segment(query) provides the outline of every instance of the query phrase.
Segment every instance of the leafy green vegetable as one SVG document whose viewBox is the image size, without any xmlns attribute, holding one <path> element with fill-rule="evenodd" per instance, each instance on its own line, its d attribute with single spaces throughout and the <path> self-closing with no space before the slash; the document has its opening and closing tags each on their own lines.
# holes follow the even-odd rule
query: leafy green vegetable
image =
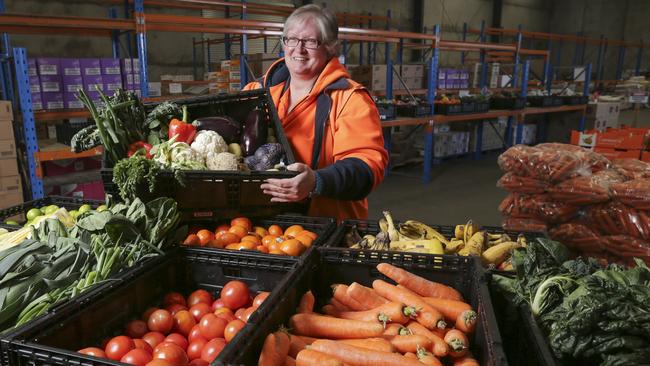
<svg viewBox="0 0 650 366">
<path fill-rule="evenodd" d="M 100 136 L 99 131 L 96 125 L 93 125 L 86 127 L 76 133 L 71 139 L 70 145 L 73 152 L 78 153 L 89 150 L 102 144 Z"/>
<path fill-rule="evenodd" d="M 147 139 L 148 143 L 152 145 L 157 145 L 166 140 L 168 136 L 168 125 L 171 120 L 175 118 L 179 119 L 182 118 L 182 110 L 178 105 L 172 102 L 167 101 L 157 105 L 147 116 L 145 122 L 148 130 Z"/>
<path fill-rule="evenodd" d="M 132 200 L 138 196 L 139 190 L 146 189 L 151 193 L 155 191 L 157 181 L 156 177 L 161 168 L 160 164 L 154 160 L 139 155 L 135 155 L 130 158 L 120 160 L 115 165 L 113 171 L 113 181 L 118 187 L 122 199 L 127 200 Z"/>
</svg>

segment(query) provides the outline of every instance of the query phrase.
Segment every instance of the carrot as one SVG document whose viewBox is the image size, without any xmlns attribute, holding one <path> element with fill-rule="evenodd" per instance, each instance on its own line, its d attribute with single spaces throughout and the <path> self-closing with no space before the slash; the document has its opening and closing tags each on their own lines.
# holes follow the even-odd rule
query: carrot
<svg viewBox="0 0 650 366">
<path fill-rule="evenodd" d="M 380 338 L 368 338 L 364 339 L 358 339 L 340 340 L 340 342 L 357 347 L 362 348 L 374 350 L 384 352 L 395 352 L 395 347 L 388 340 Z"/>
<path fill-rule="evenodd" d="M 383 332 L 383 327 L 381 324 L 361 321 L 328 317 L 315 314 L 295 314 L 290 319 L 290 326 L 293 331 L 300 335 L 333 339 L 353 339 L 375 337 L 380 337 Z"/>
<path fill-rule="evenodd" d="M 477 360 L 473 358 L 470 354 L 469 354 L 462 357 L 454 359 L 453 366 L 479 366 L 479 364 Z"/>
<path fill-rule="evenodd" d="M 418 353 L 418 358 L 421 363 L 425 365 L 434 366 L 441 366 L 443 365 L 437 357 L 436 357 L 431 353 L 425 351 L 421 349 Z"/>
<path fill-rule="evenodd" d="M 467 352 L 469 347 L 469 341 L 464 333 L 456 329 L 451 329 L 453 330 L 448 331 L 444 338 L 445 342 L 449 345 L 450 351 L 450 355 L 455 358 L 464 356 Z"/>
<path fill-rule="evenodd" d="M 334 341 L 326 340 L 319 340 L 312 344 L 311 349 L 331 355 L 336 357 L 343 361 L 346 365 L 353 366 L 423 366 L 418 360 L 410 359 L 396 353 L 390 353 L 364 349 Z"/>
<path fill-rule="evenodd" d="M 399 284 L 404 286 L 421 296 L 426 297 L 431 297 L 444 298 L 462 301 L 462 295 L 456 290 L 448 286 L 428 280 L 402 269 L 386 263 L 381 263 L 377 265 L 377 269 L 383 274 Z"/>
<path fill-rule="evenodd" d="M 412 352 L 417 352 L 419 348 L 431 349 L 432 345 L 432 341 L 426 337 L 421 335 L 416 335 L 413 334 L 409 335 L 384 336 L 394 347 L 397 351 L 401 353 Z"/>
<path fill-rule="evenodd" d="M 301 339 L 306 345 L 310 345 L 317 340 L 319 339 L 307 336 L 295 335 L 291 334 L 291 337 L 296 337 Z"/>
<path fill-rule="evenodd" d="M 382 280 L 375 280 L 373 283 L 373 287 L 379 295 L 393 301 L 400 302 L 413 307 L 420 311 L 416 319 L 419 322 L 429 329 L 441 328 L 445 328 L 446 324 L 441 314 L 429 305 L 418 295 L 404 288 L 399 288 Z"/>
<path fill-rule="evenodd" d="M 372 289 L 359 284 L 355 282 L 348 287 L 346 292 L 348 296 L 359 303 L 367 309 L 363 310 L 369 310 L 377 307 L 389 302 L 390 301 L 380 296 Z"/>
<path fill-rule="evenodd" d="M 390 302 L 370 310 L 354 312 L 340 312 L 338 315 L 340 318 L 382 323 L 385 327 L 387 323 L 393 323 L 406 324 L 411 318 L 415 318 L 417 314 L 417 310 L 413 307 L 407 306 L 400 302 Z"/>
<path fill-rule="evenodd" d="M 299 304 L 297 313 L 312 313 L 314 308 L 315 300 L 314 296 L 311 291 L 307 291 L 302 297 Z"/>
<path fill-rule="evenodd" d="M 330 304 L 326 304 L 328 305 L 324 305 L 321 310 L 324 314 L 335 317 L 341 317 L 338 315 L 342 313 L 342 312 L 338 310 L 337 310 L 335 306 Z"/>
<path fill-rule="evenodd" d="M 403 328 L 404 327 L 400 324 L 392 323 L 387 325 L 385 330 L 384 331 L 383 335 L 398 335 L 401 328 Z"/>
<path fill-rule="evenodd" d="M 311 366 L 315 365 L 324 366 L 344 366 L 343 362 L 337 358 L 324 353 L 319 352 L 311 349 L 305 349 L 299 353 L 296 359 L 296 366 Z"/>
<path fill-rule="evenodd" d="M 477 313 L 472 310 L 466 310 L 459 315 L 456 320 L 455 324 L 455 328 L 456 328 L 466 333 L 471 333 L 474 331 L 477 321 Z"/>
<path fill-rule="evenodd" d="M 259 366 L 272 366 L 283 365 L 288 354 L 290 346 L 290 340 L 287 333 L 278 331 L 267 335 L 267 336 L 263 345 L 263 349 L 260 355 L 258 363 Z"/>
<path fill-rule="evenodd" d="M 352 311 L 351 309 L 343 304 L 339 301 L 333 297 L 330 300 L 330 305 L 334 306 L 334 308 L 338 311 Z"/>
<path fill-rule="evenodd" d="M 410 321 L 406 326 L 409 331 L 413 334 L 421 335 L 429 338 L 432 342 L 433 346 L 432 351 L 434 355 L 438 357 L 442 357 L 446 356 L 449 352 L 449 347 L 442 337 L 440 337 L 420 324 L 414 321 Z"/>
<path fill-rule="evenodd" d="M 286 360 L 285 358 L 284 366 L 296 366 L 296 360 L 294 358 L 287 356 Z"/>
<path fill-rule="evenodd" d="M 416 354 L 411 352 L 408 352 L 404 354 L 404 357 L 414 359 L 418 359 L 417 355 Z"/>
<path fill-rule="evenodd" d="M 459 315 L 463 312 L 468 310 L 472 310 L 472 307 L 468 304 L 461 301 L 438 298 L 428 297 L 424 297 L 424 301 L 432 307 L 436 309 L 450 322 L 455 322 Z"/>
<path fill-rule="evenodd" d="M 290 335 L 290 346 L 288 354 L 291 357 L 295 358 L 300 351 L 306 348 L 307 344 L 306 343 L 301 337 L 293 335 Z"/>
<path fill-rule="evenodd" d="M 347 285 L 340 284 L 332 285 L 333 291 L 333 297 L 341 303 L 353 311 L 362 311 L 366 308 L 358 302 L 347 295 L 347 291 L 348 287 Z"/>
</svg>

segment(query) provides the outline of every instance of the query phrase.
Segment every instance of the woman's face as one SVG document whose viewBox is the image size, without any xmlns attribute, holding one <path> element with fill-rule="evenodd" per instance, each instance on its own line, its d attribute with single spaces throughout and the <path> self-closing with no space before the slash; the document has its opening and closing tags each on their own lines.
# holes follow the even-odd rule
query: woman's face
<svg viewBox="0 0 650 366">
<path fill-rule="evenodd" d="M 299 42 L 296 47 L 290 47 L 283 44 L 283 48 L 285 55 L 285 62 L 288 68 L 292 78 L 311 79 L 318 76 L 327 63 L 329 58 L 325 46 L 321 44 L 317 49 L 310 49 L 306 48 L 304 42 Z M 304 40 L 311 39 L 320 40 L 321 36 L 315 21 L 311 19 L 306 19 L 305 21 L 298 23 L 288 30 L 286 34 L 286 38 L 295 38 Z"/>
</svg>

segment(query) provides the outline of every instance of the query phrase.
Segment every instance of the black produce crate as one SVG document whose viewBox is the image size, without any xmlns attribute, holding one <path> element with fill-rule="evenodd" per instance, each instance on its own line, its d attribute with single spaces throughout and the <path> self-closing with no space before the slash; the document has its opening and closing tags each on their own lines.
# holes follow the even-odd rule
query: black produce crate
<svg viewBox="0 0 650 366">
<path fill-rule="evenodd" d="M 476 330 L 470 337 L 471 352 L 482 366 L 507 365 L 506 357 L 501 346 L 501 339 L 492 307 L 490 296 L 486 283 L 485 275 L 476 258 L 451 256 L 430 256 L 426 262 L 418 261 L 407 255 L 395 253 L 380 260 L 369 261 L 355 254 L 347 255 L 339 251 L 333 251 L 323 248 L 311 260 L 302 266 L 290 277 L 286 278 L 281 291 L 270 296 L 266 301 L 272 301 L 273 309 L 266 318 L 260 320 L 260 325 L 239 346 L 238 351 L 234 357 L 222 360 L 230 364 L 254 365 L 257 361 L 266 335 L 277 330 L 282 324 L 287 325 L 290 317 L 294 314 L 302 295 L 310 289 L 316 297 L 316 309 L 327 303 L 332 295 L 331 285 L 338 283 L 348 284 L 356 282 L 369 287 L 375 279 L 383 279 L 393 283 L 378 272 L 375 267 L 379 263 L 389 263 L 403 268 L 419 276 L 451 286 L 459 290 L 469 304 L 477 311 L 479 318 Z"/>
<path fill-rule="evenodd" d="M 312 243 L 311 248 L 322 246 L 327 242 L 335 231 L 336 227 L 336 220 L 332 218 L 284 215 L 278 215 L 273 217 L 253 220 L 253 225 L 267 227 L 274 224 L 280 226 L 284 232 L 289 226 L 296 225 L 300 225 L 305 229 L 313 232 L 317 234 L 318 238 Z M 200 220 L 196 219 L 184 223 L 190 226 L 212 230 L 218 226 L 220 222 Z M 201 250 L 218 253 L 226 255 L 234 250 L 213 248 L 201 248 Z M 261 253 L 257 251 L 241 251 L 243 252 L 256 253 L 260 255 L 276 257 L 279 255 Z M 310 255 L 312 250 L 307 249 L 299 258 L 303 259 Z M 298 257 L 285 257 L 294 260 L 298 260 Z M 186 247 L 190 250 L 196 249 L 198 247 Z M 229 221 L 222 223 L 229 223 Z"/>
<path fill-rule="evenodd" d="M 106 202 L 95 200 L 88 200 L 79 198 L 58 196 L 49 196 L 39 199 L 25 202 L 21 204 L 6 208 L 0 210 L 0 228 L 5 228 L 10 230 L 14 230 L 22 227 L 26 220 L 25 216 L 30 209 L 35 208 L 40 208 L 44 206 L 55 205 L 66 208 L 68 211 L 76 209 L 85 204 L 89 204 L 94 209 Z M 6 225 L 5 221 L 11 218 L 16 220 L 21 226 Z"/>
<path fill-rule="evenodd" d="M 411 117 L 418 117 L 430 115 L 432 114 L 431 104 L 427 103 L 421 103 L 417 105 L 407 104 L 398 104 L 396 107 L 396 112 L 398 116 Z"/>
<path fill-rule="evenodd" d="M 249 172 L 233 171 L 183 170 L 185 186 L 179 185 L 172 171 L 162 171 L 157 178 L 157 189 L 151 194 L 146 186 L 140 187 L 139 197 L 145 202 L 161 196 L 173 197 L 179 204 L 179 209 L 187 217 L 223 217 L 248 216 L 252 217 L 269 216 L 283 212 L 305 213 L 309 202 L 295 203 L 278 203 L 270 201 L 271 197 L 263 193 L 259 186 L 266 180 L 272 178 L 291 178 L 299 173 L 291 171 L 253 171 Z M 176 104 L 188 106 L 190 118 L 194 119 L 207 116 L 226 115 L 238 121 L 244 121 L 250 111 L 258 106 L 263 112 L 267 123 L 274 128 L 277 140 L 283 146 L 285 153 L 284 161 L 288 165 L 296 162 L 292 149 L 285 134 L 270 95 L 263 90 L 253 90 L 230 95 L 213 95 L 174 100 Z M 119 199 L 119 192 L 113 181 L 112 163 L 105 161 L 101 173 L 105 191 Z M 147 111 L 152 109 L 158 104 L 145 104 Z"/>
<path fill-rule="evenodd" d="M 436 103 L 438 104 L 434 104 L 435 112 L 435 114 L 448 115 L 456 115 L 461 114 L 463 113 L 463 109 L 461 104 L 448 104 Z"/>
<path fill-rule="evenodd" d="M 378 110 L 380 118 L 380 120 L 384 121 L 385 120 L 391 120 L 396 118 L 396 109 L 395 104 L 391 103 L 376 103 L 376 106 Z"/>
<path fill-rule="evenodd" d="M 52 314 L 27 324 L 8 335 L 4 335 L 1 341 L 3 364 L 18 365 L 124 365 L 116 362 L 78 354 L 76 350 L 92 346 L 101 346 L 103 340 L 123 333 L 129 321 L 139 318 L 149 307 L 161 305 L 165 294 L 175 290 L 186 296 L 196 289 L 202 288 L 216 295 L 229 280 L 241 280 L 247 284 L 252 292 L 280 290 L 283 279 L 295 270 L 296 262 L 280 257 L 276 258 L 244 253 L 225 255 L 195 251 L 178 250 L 161 257 L 153 262 L 122 275 L 115 285 L 95 290 L 81 301 L 74 302 Z M 222 351 L 219 358 L 236 352 L 240 342 L 247 339 L 260 320 L 271 311 L 271 302 L 265 301 L 251 317 L 248 323 Z"/>
<path fill-rule="evenodd" d="M 79 131 L 84 128 L 96 124 L 93 122 L 76 123 L 72 124 L 67 122 L 65 123 L 56 125 L 56 140 L 60 143 L 69 146 L 71 142 L 72 137 Z"/>
<path fill-rule="evenodd" d="M 553 100 L 552 105 L 555 106 L 562 106 L 564 103 L 563 98 L 559 96 L 552 96 Z"/>
<path fill-rule="evenodd" d="M 475 108 L 477 113 L 484 113 L 489 111 L 490 109 L 490 102 L 488 101 L 484 101 L 482 102 L 475 102 Z"/>
<path fill-rule="evenodd" d="M 582 96 L 564 96 L 560 98 L 562 98 L 565 105 L 577 105 L 586 104 L 588 101 L 588 97 Z"/>
<path fill-rule="evenodd" d="M 589 100 L 589 96 L 581 96 L 580 95 L 579 100 L 577 104 L 588 104 Z"/>
<path fill-rule="evenodd" d="M 526 104 L 526 98 L 520 97 L 504 98 L 506 97 L 494 97 L 490 99 L 490 109 L 509 110 L 517 110 L 525 108 Z"/>
<path fill-rule="evenodd" d="M 529 96 L 527 99 L 528 103 L 533 107 L 552 107 L 554 104 L 554 97 L 550 96 Z"/>
<path fill-rule="evenodd" d="M 463 114 L 475 113 L 476 111 L 476 103 L 473 101 L 468 101 L 466 102 L 462 102 L 461 105 L 461 109 Z"/>
</svg>

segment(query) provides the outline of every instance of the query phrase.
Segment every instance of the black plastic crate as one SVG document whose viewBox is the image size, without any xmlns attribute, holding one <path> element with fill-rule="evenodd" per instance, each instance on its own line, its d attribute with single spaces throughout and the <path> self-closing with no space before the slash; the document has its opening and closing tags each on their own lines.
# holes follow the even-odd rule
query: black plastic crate
<svg viewBox="0 0 650 366">
<path fill-rule="evenodd" d="M 424 262 L 415 260 L 411 257 L 399 253 L 371 262 L 354 254 L 346 255 L 339 251 L 334 251 L 323 248 L 309 262 L 299 268 L 292 276 L 285 279 L 282 290 L 266 301 L 273 301 L 273 309 L 249 337 L 242 343 L 234 357 L 222 360 L 228 364 L 254 365 L 257 361 L 266 335 L 279 329 L 282 324 L 287 325 L 303 294 L 308 290 L 312 290 L 316 298 L 317 309 L 329 301 L 332 295 L 331 285 L 337 283 L 349 284 L 355 282 L 370 287 L 374 279 L 387 279 L 376 270 L 376 265 L 381 262 L 393 264 L 425 278 L 446 284 L 457 289 L 478 313 L 480 319 L 475 332 L 470 337 L 471 350 L 481 365 L 487 366 L 500 365 L 508 365 L 501 344 L 501 339 L 493 310 L 484 272 L 475 258 L 447 256 L 431 256 Z"/>
<path fill-rule="evenodd" d="M 552 105 L 555 106 L 562 106 L 564 103 L 563 98 L 559 96 L 553 96 L 552 99 Z"/>
<path fill-rule="evenodd" d="M 490 102 L 488 101 L 484 101 L 480 102 L 476 102 L 476 106 L 475 108 L 477 113 L 484 113 L 489 111 L 490 109 Z"/>
<path fill-rule="evenodd" d="M 550 96 L 529 96 L 527 99 L 528 103 L 533 107 L 552 107 L 554 104 L 554 97 Z"/>
<path fill-rule="evenodd" d="M 311 248 L 314 248 L 322 246 L 329 241 L 331 236 L 336 231 L 336 220 L 332 218 L 322 217 L 295 216 L 289 215 L 278 215 L 273 217 L 261 219 L 253 220 L 253 225 L 267 227 L 274 224 L 280 226 L 284 230 L 292 225 L 300 225 L 305 229 L 316 233 L 319 237 L 312 243 Z M 194 226 L 202 228 L 205 227 L 211 230 L 222 222 L 216 221 L 207 221 L 198 219 L 184 222 L 190 226 Z M 201 248 L 203 251 L 219 253 L 226 255 L 234 250 L 213 248 Z M 307 249 L 300 257 L 285 257 L 294 260 L 303 259 L 311 254 L 311 250 Z M 261 253 L 256 251 L 241 251 L 267 256 L 277 257 L 279 255 Z M 198 247 L 187 247 L 190 251 Z"/>
<path fill-rule="evenodd" d="M 378 110 L 380 118 L 380 120 L 384 121 L 385 120 L 391 120 L 396 118 L 396 108 L 395 104 L 391 103 L 376 103 L 376 106 Z"/>
<path fill-rule="evenodd" d="M 231 171 L 188 170 L 183 172 L 185 187 L 179 185 L 172 171 L 163 171 L 158 175 L 157 188 L 153 193 L 148 192 L 147 187 L 141 187 L 139 197 L 146 201 L 162 196 L 172 197 L 178 202 L 180 211 L 190 216 L 209 216 L 222 217 L 243 215 L 252 217 L 269 216 L 283 212 L 305 213 L 309 202 L 295 203 L 278 203 L 270 201 L 271 197 L 263 193 L 259 186 L 266 180 L 272 178 L 291 178 L 299 173 L 291 171 L 253 171 L 247 172 Z M 188 105 L 190 118 L 195 119 L 203 116 L 226 115 L 238 121 L 244 121 L 250 111 L 257 107 L 262 110 L 269 125 L 274 127 L 277 140 L 284 148 L 286 165 L 295 163 L 295 158 L 278 117 L 277 112 L 269 94 L 262 90 L 253 90 L 230 95 L 211 95 L 177 100 L 173 101 L 181 106 Z M 115 197 L 119 198 L 118 190 L 113 181 L 112 165 L 105 160 L 101 173 L 105 191 Z M 152 109 L 158 104 L 145 104 L 147 111 Z"/>
<path fill-rule="evenodd" d="M 25 325 L 2 339 L 2 351 L 4 363 L 12 365 L 124 365 L 119 363 L 78 354 L 76 350 L 91 346 L 101 346 L 102 340 L 122 333 L 129 320 L 138 319 L 147 308 L 161 304 L 166 292 L 177 291 L 185 295 L 199 288 L 206 289 L 214 295 L 230 280 L 240 280 L 248 284 L 251 291 L 278 291 L 283 280 L 295 270 L 296 262 L 280 258 L 263 257 L 245 253 L 223 256 L 214 253 L 180 250 L 159 258 L 155 262 L 124 274 L 114 285 L 93 290 L 91 295 L 60 309 L 55 313 Z M 247 324 L 223 350 L 219 357 L 235 352 L 240 342 L 248 338 L 261 318 L 265 318 L 271 309 L 271 303 L 266 300 L 252 316 Z"/>
<path fill-rule="evenodd" d="M 494 97 L 490 99 L 490 109 L 509 110 L 517 110 L 525 108 L 526 104 L 526 98 L 520 97 Z"/>
<path fill-rule="evenodd" d="M 50 205 L 56 205 L 60 207 L 64 207 L 69 211 L 73 209 L 77 209 L 84 204 L 89 204 L 94 209 L 106 202 L 95 200 L 90 200 L 71 197 L 55 196 L 49 196 L 39 199 L 25 202 L 21 204 L 2 209 L 0 211 L 0 228 L 5 228 L 9 230 L 14 230 L 20 228 L 21 226 L 6 225 L 5 220 L 12 219 L 22 225 L 26 222 L 25 214 L 32 208 L 38 208 Z"/>
<path fill-rule="evenodd" d="M 396 107 L 396 112 L 398 116 L 411 117 L 419 117 L 424 116 L 431 115 L 432 111 L 431 108 L 431 104 L 424 102 L 417 105 L 407 104 L 398 104 Z"/>
<path fill-rule="evenodd" d="M 476 111 L 476 103 L 473 101 L 463 101 L 461 104 L 461 109 L 463 114 L 475 113 Z"/>
<path fill-rule="evenodd" d="M 72 137 L 79 131 L 84 128 L 89 126 L 94 125 L 94 122 L 72 123 L 66 122 L 65 123 L 56 125 L 56 139 L 59 143 L 70 146 L 71 141 Z"/>
<path fill-rule="evenodd" d="M 462 106 L 459 102 L 459 104 L 448 104 L 436 103 L 438 104 L 434 104 L 435 112 L 435 114 L 448 115 L 455 115 L 462 114 L 463 112 Z"/>
</svg>

